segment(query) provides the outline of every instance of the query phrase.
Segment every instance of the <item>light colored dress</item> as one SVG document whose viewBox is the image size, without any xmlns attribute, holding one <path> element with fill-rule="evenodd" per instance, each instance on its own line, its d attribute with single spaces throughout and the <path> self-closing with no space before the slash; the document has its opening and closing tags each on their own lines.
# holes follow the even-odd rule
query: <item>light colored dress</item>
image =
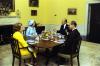
<svg viewBox="0 0 100 66">
<path fill-rule="evenodd" d="M 37 33 L 35 27 L 33 27 L 29 26 L 26 31 L 26 36 L 31 36 L 35 35 L 36 37 Z"/>
</svg>

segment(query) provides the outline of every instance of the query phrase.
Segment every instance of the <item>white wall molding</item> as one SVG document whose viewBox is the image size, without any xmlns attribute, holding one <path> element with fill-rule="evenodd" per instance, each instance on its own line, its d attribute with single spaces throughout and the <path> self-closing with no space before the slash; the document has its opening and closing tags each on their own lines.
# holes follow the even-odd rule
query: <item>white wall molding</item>
<svg viewBox="0 0 100 66">
<path fill-rule="evenodd" d="M 18 22 L 19 22 L 20 18 L 19 20 L 19 17 L 13 16 L 0 16 L 0 25 L 9 25 L 14 24 Z"/>
</svg>

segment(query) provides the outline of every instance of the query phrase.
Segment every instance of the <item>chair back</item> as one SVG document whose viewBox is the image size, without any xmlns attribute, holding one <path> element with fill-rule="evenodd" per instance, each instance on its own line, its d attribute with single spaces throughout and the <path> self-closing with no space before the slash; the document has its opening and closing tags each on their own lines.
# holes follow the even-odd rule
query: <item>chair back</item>
<svg viewBox="0 0 100 66">
<path fill-rule="evenodd" d="M 18 58 L 21 57 L 19 45 L 18 42 L 19 44 L 18 40 L 17 40 L 13 38 L 11 40 L 11 44 L 12 52 L 13 56 L 18 57 Z"/>
<path fill-rule="evenodd" d="M 23 29 L 23 35 L 26 36 L 26 31 L 28 27 L 25 27 L 24 31 Z"/>
<path fill-rule="evenodd" d="M 26 40 L 27 39 L 26 35 L 26 31 L 28 27 L 25 27 L 25 28 L 22 33 L 23 33 L 24 39 Z"/>
<path fill-rule="evenodd" d="M 79 53 L 80 52 L 80 48 L 82 39 L 81 36 L 78 41 L 77 47 L 76 48 L 76 52 Z"/>
</svg>

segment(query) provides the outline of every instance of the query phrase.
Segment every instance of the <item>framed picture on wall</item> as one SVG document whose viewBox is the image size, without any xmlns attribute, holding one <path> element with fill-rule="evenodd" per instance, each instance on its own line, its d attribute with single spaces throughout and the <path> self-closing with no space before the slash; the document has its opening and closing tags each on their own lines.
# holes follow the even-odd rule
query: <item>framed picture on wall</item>
<svg viewBox="0 0 100 66">
<path fill-rule="evenodd" d="M 77 9 L 75 8 L 68 8 L 68 15 L 77 15 Z"/>
<path fill-rule="evenodd" d="M 8 10 L 12 11 L 15 11 L 15 0 L 0 0 L 0 10 L 10 11 Z"/>
<path fill-rule="evenodd" d="M 39 0 L 29 0 L 29 6 L 32 7 L 38 7 L 39 5 Z"/>
<path fill-rule="evenodd" d="M 31 10 L 31 16 L 37 16 L 37 10 Z"/>
</svg>

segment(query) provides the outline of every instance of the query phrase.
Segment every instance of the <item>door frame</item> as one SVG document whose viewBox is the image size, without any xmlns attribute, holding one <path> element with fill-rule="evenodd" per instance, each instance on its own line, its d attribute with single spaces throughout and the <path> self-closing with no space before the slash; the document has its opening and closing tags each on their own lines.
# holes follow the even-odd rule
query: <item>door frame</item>
<svg viewBox="0 0 100 66">
<path fill-rule="evenodd" d="M 88 2 L 86 7 L 87 7 L 86 11 L 87 9 L 86 18 L 87 22 L 86 20 L 87 24 L 87 31 L 86 40 L 89 41 L 89 36 L 90 30 L 90 26 L 91 14 L 91 6 L 92 4 L 96 4 L 100 3 L 100 1 L 91 1 L 93 2 Z"/>
</svg>

